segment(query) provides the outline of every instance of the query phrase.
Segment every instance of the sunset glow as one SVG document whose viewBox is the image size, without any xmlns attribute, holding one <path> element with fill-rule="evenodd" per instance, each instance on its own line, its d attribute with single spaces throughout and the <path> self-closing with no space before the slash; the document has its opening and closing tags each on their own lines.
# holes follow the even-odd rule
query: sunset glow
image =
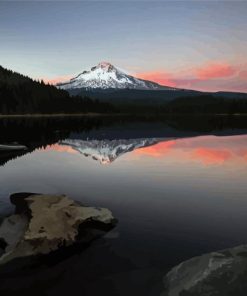
<svg viewBox="0 0 247 296">
<path fill-rule="evenodd" d="M 176 86 L 176 82 L 173 79 L 172 75 L 161 71 L 154 71 L 152 72 L 146 72 L 137 74 L 138 78 L 140 78 L 146 80 L 153 81 L 162 85 L 172 86 L 174 87 Z"/>
<path fill-rule="evenodd" d="M 51 78 L 45 78 L 47 77 L 42 78 L 43 80 L 46 84 L 50 84 L 54 85 L 60 82 L 66 82 L 70 80 L 73 76 L 72 75 L 68 75 L 66 76 L 62 76 Z"/>
<path fill-rule="evenodd" d="M 46 149 L 42 149 L 40 150 L 46 151 L 50 151 L 63 152 L 73 154 L 79 154 L 79 152 L 78 152 L 74 149 L 72 147 L 58 144 L 52 144 L 54 145 L 50 145 L 45 148 Z"/>
<path fill-rule="evenodd" d="M 220 137 L 204 136 L 206 137 L 192 138 L 180 139 L 161 142 L 155 145 L 148 147 L 135 150 L 134 153 L 137 156 L 147 156 L 153 158 L 159 158 L 172 159 L 175 161 L 192 161 L 199 162 L 205 166 L 216 165 L 222 165 L 231 161 L 243 162 L 243 160 L 245 164 L 247 160 L 247 150 L 245 147 L 245 141 L 247 141 L 247 136 Z"/>
<path fill-rule="evenodd" d="M 190 296 L 247 296 L 247 245 L 246 241 L 247 207 L 247 0 L 81 0 L 77 1 L 47 0 L 0 0 L 0 242 L 0 261 L 2 280 L 0 287 L 0 296 L 43 295 L 63 296 L 71 293 L 86 296 L 102 295 L 121 296 Z"/>
<path fill-rule="evenodd" d="M 228 1 L 160 1 L 153 3 L 153 1 L 121 1 L 116 3 L 112 1 L 79 1 L 74 3 L 64 2 L 57 3 L 53 2 L 18 2 L 14 4 L 8 1 L 1 3 L 0 13 L 1 43 L 1 65 L 35 79 L 43 79 L 46 83 L 55 84 L 59 82 L 64 82 L 105 60 L 134 76 L 156 82 L 168 86 L 207 91 L 228 91 L 247 92 L 246 34 L 247 18 L 247 3 L 243 1 L 234 2 Z"/>
<path fill-rule="evenodd" d="M 187 88 L 199 90 L 209 91 L 230 90 L 246 92 L 247 90 L 247 67 L 244 63 L 242 66 L 236 65 L 232 65 L 226 62 L 209 61 L 210 62 L 185 69 L 181 72 L 177 71 L 173 73 L 162 71 L 154 71 L 138 73 L 137 74 L 138 77 L 144 79 L 153 81 L 163 85 L 180 88 Z"/>
<path fill-rule="evenodd" d="M 209 63 L 200 68 L 197 69 L 196 74 L 199 79 L 209 79 L 227 77 L 232 76 L 236 73 L 236 69 L 232 66 L 227 64 L 228 63 Z"/>
</svg>

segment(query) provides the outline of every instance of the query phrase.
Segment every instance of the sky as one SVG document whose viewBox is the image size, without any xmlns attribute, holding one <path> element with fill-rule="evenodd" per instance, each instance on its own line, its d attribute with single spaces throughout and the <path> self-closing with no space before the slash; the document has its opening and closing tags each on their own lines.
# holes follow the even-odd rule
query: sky
<svg viewBox="0 0 247 296">
<path fill-rule="evenodd" d="M 54 1 L 30 1 L 24 2 L 0 1 L 0 65 L 37 79 L 53 82 L 67 80 L 75 75 L 96 65 L 102 61 L 107 61 L 133 75 L 145 79 L 152 80 L 164 85 L 210 91 L 216 91 L 221 90 L 247 92 L 247 1 L 158 1 L 102 1 L 70 1 L 66 2 Z"/>
</svg>

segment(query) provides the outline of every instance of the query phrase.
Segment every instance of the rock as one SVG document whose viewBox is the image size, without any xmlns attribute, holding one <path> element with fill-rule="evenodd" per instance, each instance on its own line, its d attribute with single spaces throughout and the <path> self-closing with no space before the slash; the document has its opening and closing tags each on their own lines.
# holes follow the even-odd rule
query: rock
<svg viewBox="0 0 247 296">
<path fill-rule="evenodd" d="M 4 264 L 16 258 L 45 254 L 55 251 L 63 247 L 67 247 L 77 242 L 87 242 L 95 237 L 95 230 L 106 230 L 111 228 L 115 225 L 116 221 L 109 210 L 105 208 L 97 208 L 84 206 L 63 195 L 46 195 L 27 193 L 16 194 L 11 196 L 11 202 L 16 205 L 16 209 L 15 214 L 4 219 L 0 227 L 0 249 L 2 249 L 0 260 L 0 264 Z"/>
<path fill-rule="evenodd" d="M 247 292 L 247 245 L 243 245 L 237 247 L 207 254 L 190 259 L 173 268 L 164 278 L 165 290 L 161 295 L 166 296 L 231 296 L 229 295 L 245 296 Z"/>
<path fill-rule="evenodd" d="M 23 145 L 15 144 L 0 144 L 0 151 L 14 151 L 23 150 L 27 150 L 27 147 Z"/>
</svg>

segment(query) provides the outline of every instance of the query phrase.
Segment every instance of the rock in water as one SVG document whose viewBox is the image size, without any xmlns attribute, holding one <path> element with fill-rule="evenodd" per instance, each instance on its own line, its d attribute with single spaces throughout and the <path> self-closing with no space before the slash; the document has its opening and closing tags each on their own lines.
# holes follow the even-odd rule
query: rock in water
<svg viewBox="0 0 247 296">
<path fill-rule="evenodd" d="M 164 296 L 233 296 L 243 296 L 247 295 L 247 245 L 243 245 L 234 248 L 228 249 L 222 251 L 214 252 L 202 255 L 183 262 L 179 265 L 173 268 L 164 278 L 165 290 L 161 295 Z"/>
<path fill-rule="evenodd" d="M 0 264 L 6 263 L 14 259 L 41 254 L 47 254 L 60 248 L 69 246 L 77 242 L 87 242 L 94 238 L 94 229 L 110 229 L 115 225 L 116 220 L 108 209 L 91 207 L 84 206 L 63 195 L 48 195 L 21 193 L 12 195 L 10 199 L 16 206 L 16 210 L 15 214 L 4 219 L 0 227 L 0 249 L 2 249 L 0 260 Z M 87 231 L 84 229 L 92 229 L 91 233 Z"/>
<path fill-rule="evenodd" d="M 0 144 L 0 151 L 12 151 L 25 150 L 29 149 L 26 146 L 22 145 L 20 145 L 16 143 L 17 144 Z"/>
</svg>

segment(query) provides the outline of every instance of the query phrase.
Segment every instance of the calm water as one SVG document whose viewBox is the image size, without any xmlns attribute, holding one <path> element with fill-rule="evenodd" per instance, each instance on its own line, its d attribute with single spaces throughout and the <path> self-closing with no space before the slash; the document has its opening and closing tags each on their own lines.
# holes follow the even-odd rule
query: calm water
<svg viewBox="0 0 247 296">
<path fill-rule="evenodd" d="M 69 257 L 64 261 L 42 266 L 31 271 L 20 272 L 14 275 L 6 276 L 0 284 L 0 290 L 9 292 L 32 291 L 39 295 L 55 295 L 78 291 L 80 295 L 159 295 L 162 288 L 162 278 L 171 267 L 188 258 L 210 251 L 230 247 L 247 242 L 247 125 L 244 119 L 239 122 L 220 119 L 194 119 L 174 119 L 155 121 L 103 120 L 94 119 L 90 120 L 64 121 L 30 120 L 1 120 L 0 125 L 2 130 L 1 141 L 6 144 L 15 141 L 28 146 L 28 152 L 19 155 L 2 153 L 0 159 L 0 215 L 5 215 L 13 210 L 8 198 L 11 193 L 22 191 L 65 194 L 88 205 L 108 207 L 119 220 L 118 226 L 102 238 L 92 243 L 88 249 L 81 253 Z"/>
</svg>

